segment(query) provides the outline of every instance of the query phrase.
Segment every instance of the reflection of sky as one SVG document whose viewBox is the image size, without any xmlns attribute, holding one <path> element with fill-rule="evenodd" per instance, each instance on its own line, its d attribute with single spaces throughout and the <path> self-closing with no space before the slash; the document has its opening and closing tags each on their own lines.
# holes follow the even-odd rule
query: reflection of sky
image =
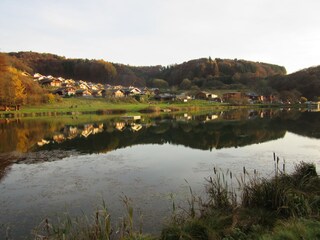
<svg viewBox="0 0 320 240">
<path fill-rule="evenodd" d="M 229 169 L 235 174 L 240 173 L 244 165 L 251 174 L 255 168 L 261 173 L 270 173 L 273 169 L 273 162 L 272 155 L 274 151 L 280 158 L 280 165 L 286 158 L 286 169 L 292 169 L 293 164 L 302 160 L 314 162 L 319 166 L 320 140 L 303 137 L 290 133 L 286 133 L 285 138 L 238 148 L 231 148 L 208 151 L 198 150 L 175 145 L 138 145 L 117 150 L 104 154 L 98 154 L 74 156 L 59 161 L 27 165 L 21 164 L 12 166 L 12 170 L 0 184 L 0 223 L 7 222 L 13 222 L 18 218 L 23 222 L 28 230 L 35 226 L 46 214 L 53 215 L 64 210 L 65 206 L 73 214 L 81 210 L 88 211 L 102 202 L 102 198 L 106 201 L 115 220 L 122 210 L 120 196 L 124 194 L 132 198 L 135 209 L 141 209 L 145 216 L 145 227 L 152 231 L 159 228 L 162 218 L 153 219 L 153 216 L 168 216 L 170 212 L 170 202 L 169 197 L 170 193 L 174 193 L 178 201 L 186 196 L 188 191 L 185 179 L 197 193 L 203 192 L 204 178 L 212 175 L 212 170 L 214 166 L 225 170 Z"/>
</svg>

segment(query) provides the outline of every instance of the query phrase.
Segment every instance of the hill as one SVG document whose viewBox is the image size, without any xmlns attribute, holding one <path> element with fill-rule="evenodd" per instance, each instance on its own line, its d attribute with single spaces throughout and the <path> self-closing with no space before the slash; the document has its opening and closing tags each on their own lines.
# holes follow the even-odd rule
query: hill
<svg viewBox="0 0 320 240">
<path fill-rule="evenodd" d="M 52 54 L 45 53 L 25 52 L 19 52 L 17 53 L 8 53 L 9 56 L 15 59 L 18 64 L 24 70 L 30 73 L 38 72 L 46 75 L 61 76 L 65 78 L 72 78 L 76 80 L 85 80 L 93 82 L 106 83 L 117 85 L 119 84 L 123 85 L 148 86 L 153 87 L 155 84 L 154 79 L 163 80 L 170 86 L 178 86 L 182 85 L 183 88 L 191 88 L 193 85 L 201 88 L 216 88 L 229 87 L 233 84 L 239 85 L 247 85 L 258 78 L 264 78 L 276 75 L 282 75 L 286 74 L 285 68 L 280 66 L 264 63 L 241 60 L 217 59 L 205 58 L 193 60 L 179 64 L 167 66 L 140 66 L 138 67 L 113 63 L 102 60 L 74 59 L 70 59 Z"/>
<path fill-rule="evenodd" d="M 25 52 L 14 52 L 5 54 L 10 66 L 16 69 L 32 74 L 38 72 L 45 75 L 61 76 L 67 79 L 71 78 L 75 80 L 83 80 L 97 83 L 128 86 L 132 85 L 140 87 L 146 86 L 162 88 L 175 87 L 175 89 L 210 89 L 214 90 L 219 89 L 250 89 L 260 94 L 267 95 L 271 94 L 278 95 L 281 100 L 294 102 L 299 101 L 302 95 L 311 101 L 320 96 L 320 66 L 306 69 L 287 75 L 284 67 L 272 64 L 235 59 L 205 58 L 196 59 L 181 63 L 167 66 L 133 66 L 109 62 L 104 60 L 75 59 L 71 59 L 56 55 L 47 53 Z"/>
<path fill-rule="evenodd" d="M 317 100 L 320 95 L 320 64 L 319 66 L 307 68 L 285 76 L 276 76 L 270 77 L 269 82 L 271 87 L 281 93 L 289 95 L 292 94 L 299 94 L 305 97 L 309 100 Z"/>
</svg>

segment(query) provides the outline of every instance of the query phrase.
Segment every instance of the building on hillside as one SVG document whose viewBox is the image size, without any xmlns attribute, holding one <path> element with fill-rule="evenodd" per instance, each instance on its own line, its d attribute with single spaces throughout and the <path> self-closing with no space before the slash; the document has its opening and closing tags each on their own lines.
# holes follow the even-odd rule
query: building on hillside
<svg viewBox="0 0 320 240">
<path fill-rule="evenodd" d="M 75 95 L 81 97 L 87 97 L 92 95 L 91 91 L 90 91 L 86 89 L 79 89 L 75 91 Z"/>
<path fill-rule="evenodd" d="M 159 94 L 154 96 L 154 99 L 160 101 L 172 101 L 176 100 L 176 95 L 169 93 L 162 93 L 164 94 Z"/>
<path fill-rule="evenodd" d="M 230 101 L 237 101 L 245 99 L 247 99 L 247 97 L 245 93 L 239 92 L 226 92 L 228 93 L 224 93 L 222 96 L 223 101 L 227 102 Z"/>
<path fill-rule="evenodd" d="M 117 89 L 118 90 L 113 90 L 111 94 L 111 96 L 116 98 L 120 98 L 125 96 L 125 94 L 123 90 Z"/>
<path fill-rule="evenodd" d="M 104 90 L 93 90 L 92 92 L 92 96 L 97 97 L 102 97 L 103 95 L 103 91 L 106 91 Z"/>
<path fill-rule="evenodd" d="M 210 100 L 215 99 L 213 98 L 218 98 L 218 95 L 211 93 L 203 91 L 198 92 L 195 96 L 195 99 Z"/>
</svg>

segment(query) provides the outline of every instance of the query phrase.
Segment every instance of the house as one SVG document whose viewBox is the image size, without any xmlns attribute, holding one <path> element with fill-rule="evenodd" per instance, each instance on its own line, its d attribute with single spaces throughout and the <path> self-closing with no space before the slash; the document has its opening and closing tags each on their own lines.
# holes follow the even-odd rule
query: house
<svg viewBox="0 0 320 240">
<path fill-rule="evenodd" d="M 111 96 L 116 98 L 120 98 L 125 96 L 125 94 L 123 90 L 117 89 L 118 90 L 113 90 L 111 94 Z"/>
<path fill-rule="evenodd" d="M 251 92 L 252 93 L 247 93 L 246 96 L 250 101 L 254 102 L 261 101 L 262 103 L 263 99 L 263 96 L 259 95 L 255 93 Z"/>
<path fill-rule="evenodd" d="M 133 87 L 129 87 L 129 88 L 122 89 L 123 93 L 124 91 L 125 96 L 132 96 L 136 95 L 141 94 L 141 90 L 137 88 Z"/>
<path fill-rule="evenodd" d="M 246 99 L 247 98 L 246 94 L 245 94 L 241 92 L 226 92 L 228 93 L 224 93 L 222 97 L 223 101 L 238 101 L 242 99 Z"/>
<path fill-rule="evenodd" d="M 72 96 L 76 94 L 76 89 L 73 87 L 66 87 L 64 90 L 64 95 L 67 96 Z"/>
<path fill-rule="evenodd" d="M 35 73 L 33 77 L 37 79 L 38 79 L 43 76 L 39 73 Z"/>
<path fill-rule="evenodd" d="M 260 97 L 262 97 L 262 100 L 263 102 L 272 103 L 276 101 L 277 101 L 277 97 L 273 95 L 265 95 Z"/>
<path fill-rule="evenodd" d="M 160 101 L 174 101 L 176 99 L 176 95 L 168 93 L 162 93 L 164 94 L 159 94 L 154 96 L 154 99 Z"/>
<path fill-rule="evenodd" d="M 72 96 L 76 94 L 76 92 L 75 88 L 71 87 L 62 87 L 64 88 L 59 88 L 55 90 L 51 93 L 56 94 L 57 94 L 61 96 Z"/>
<path fill-rule="evenodd" d="M 79 89 L 75 91 L 75 95 L 78 96 L 85 96 L 83 97 L 87 96 L 91 96 L 92 95 L 90 91 L 86 89 Z"/>
<path fill-rule="evenodd" d="M 105 90 L 93 90 L 92 92 L 92 96 L 97 97 L 102 97 L 103 95 L 103 91 Z"/>
<path fill-rule="evenodd" d="M 185 93 L 182 93 L 178 95 L 177 94 L 176 99 L 181 101 L 184 102 L 189 102 L 187 101 L 192 99 L 193 98 Z"/>
<path fill-rule="evenodd" d="M 90 87 L 88 86 L 89 85 L 83 82 L 81 83 L 79 83 L 79 88 L 86 90 L 90 89 Z"/>
<path fill-rule="evenodd" d="M 146 95 L 149 96 L 154 95 L 154 92 L 152 90 L 145 87 L 141 92 L 142 95 Z"/>
<path fill-rule="evenodd" d="M 62 80 L 53 78 L 51 84 L 49 85 L 56 87 L 61 87 L 63 81 Z"/>
<path fill-rule="evenodd" d="M 57 95 L 64 96 L 65 93 L 64 92 L 65 88 L 61 88 L 54 90 L 52 93 Z"/>
<path fill-rule="evenodd" d="M 134 87 L 130 87 L 129 90 L 130 90 L 130 94 L 134 95 L 139 94 L 141 94 L 141 90 L 138 88 Z"/>
<path fill-rule="evenodd" d="M 44 78 L 40 80 L 39 81 L 40 85 L 43 86 L 51 86 L 52 81 L 53 80 L 48 78 Z"/>
<path fill-rule="evenodd" d="M 218 95 L 203 91 L 198 92 L 195 96 L 195 99 L 210 100 L 215 99 L 213 98 L 218 98 Z"/>
<path fill-rule="evenodd" d="M 43 86 L 46 86 L 61 87 L 62 81 L 58 79 L 50 78 L 44 78 L 38 82 Z"/>
</svg>

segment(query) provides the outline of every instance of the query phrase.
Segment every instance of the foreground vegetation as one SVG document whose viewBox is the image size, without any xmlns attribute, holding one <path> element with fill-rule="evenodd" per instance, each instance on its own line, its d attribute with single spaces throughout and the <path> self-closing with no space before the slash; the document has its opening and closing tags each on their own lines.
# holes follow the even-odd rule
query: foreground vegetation
<svg viewBox="0 0 320 240">
<path fill-rule="evenodd" d="M 320 223 L 319 219 L 320 201 L 320 179 L 316 171 L 315 165 L 303 162 L 296 166 L 295 170 L 291 175 L 279 170 L 278 158 L 274 157 L 275 167 L 275 176 L 271 179 L 260 178 L 256 172 L 251 178 L 244 168 L 244 174 L 238 179 L 230 172 L 224 173 L 214 170 L 214 176 L 207 180 L 207 200 L 195 196 L 190 188 L 191 197 L 188 201 L 189 208 L 181 210 L 173 203 L 173 212 L 171 221 L 163 229 L 160 236 L 153 236 L 142 234 L 140 222 L 138 229 L 134 227 L 133 209 L 128 198 L 123 199 L 127 214 L 117 226 L 111 225 L 110 216 L 105 205 L 93 215 L 90 219 L 86 217 L 75 219 L 68 217 L 54 225 L 47 220 L 34 230 L 35 239 L 161 239 L 165 240 L 188 239 L 221 239 L 225 240 L 248 239 L 259 239 L 263 240 L 276 239 L 320 239 Z M 238 187 L 233 187 L 231 182 L 236 179 Z"/>
</svg>

